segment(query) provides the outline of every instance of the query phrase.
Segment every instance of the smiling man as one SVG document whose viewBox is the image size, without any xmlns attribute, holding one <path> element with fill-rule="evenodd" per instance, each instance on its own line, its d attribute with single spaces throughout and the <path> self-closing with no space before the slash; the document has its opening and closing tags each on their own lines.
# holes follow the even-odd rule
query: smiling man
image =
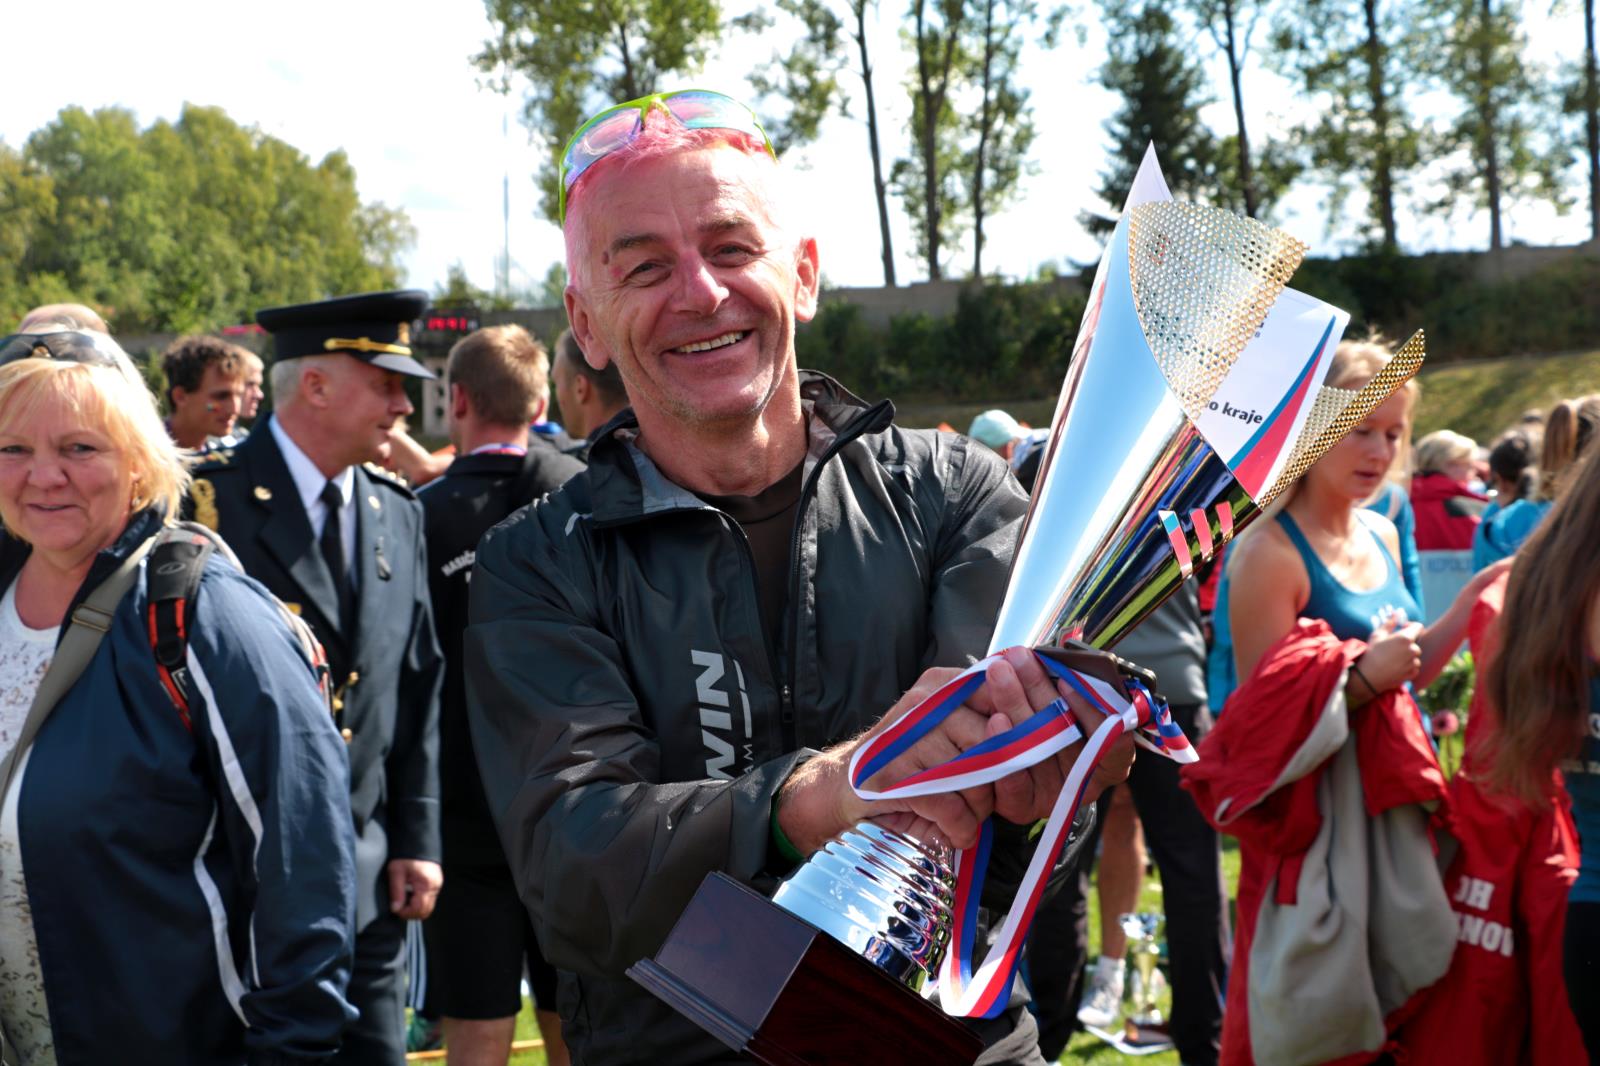
<svg viewBox="0 0 1600 1066">
<path fill-rule="evenodd" d="M 990 885 L 1006 903 L 1024 860 L 1021 826 L 1048 811 L 1076 749 L 988 788 L 900 803 L 864 804 L 848 786 L 846 766 L 864 731 L 891 719 L 986 649 L 1026 501 L 1001 459 L 961 436 L 896 428 L 888 402 L 868 406 L 831 379 L 796 369 L 794 327 L 815 313 L 820 276 L 817 246 L 787 211 L 775 157 L 754 115 L 727 96 L 697 91 L 658 95 L 601 112 L 575 134 L 562 162 L 571 328 L 592 367 L 617 366 L 631 404 L 595 435 L 586 472 L 490 532 L 479 545 L 466 643 L 469 714 L 490 808 L 543 947 L 561 973 L 559 1001 L 575 1062 L 734 1062 L 734 1054 L 624 977 L 626 967 L 655 951 L 705 874 L 718 869 L 764 890 L 831 837 L 866 817 L 882 817 L 920 837 L 969 846 L 991 812 L 1002 819 Z M 1057 695 L 1030 655 L 994 667 L 984 690 L 883 773 L 893 779 L 947 758 L 1026 718 Z M 1020 990 L 1002 1017 L 976 1024 L 990 1062 L 1042 1063 Z M 1129 745 L 1089 793 L 1127 769 Z"/>
<path fill-rule="evenodd" d="M 406 378 L 434 376 L 411 357 L 409 329 L 428 304 L 421 291 L 361 295 L 258 312 L 258 322 L 274 336 L 274 413 L 239 446 L 212 451 L 196 469 L 188 513 L 224 536 L 245 569 L 309 623 L 329 656 L 335 716 L 350 755 L 351 802 L 357 841 L 357 939 L 349 996 L 359 1013 L 335 1062 L 400 1066 L 404 1061 L 403 955 L 405 920 L 427 918 L 441 883 L 438 760 L 438 703 L 443 667 L 432 620 L 426 573 L 422 507 L 410 490 L 369 467 L 387 456 L 392 425 L 413 410 L 404 388 Z"/>
<path fill-rule="evenodd" d="M 162 367 L 167 383 L 166 397 L 168 409 L 167 428 L 175 443 L 185 449 L 198 450 L 222 442 L 231 435 L 243 406 L 246 387 L 246 354 L 243 349 L 214 337 L 199 335 L 182 337 L 172 343 L 162 354 Z"/>
</svg>

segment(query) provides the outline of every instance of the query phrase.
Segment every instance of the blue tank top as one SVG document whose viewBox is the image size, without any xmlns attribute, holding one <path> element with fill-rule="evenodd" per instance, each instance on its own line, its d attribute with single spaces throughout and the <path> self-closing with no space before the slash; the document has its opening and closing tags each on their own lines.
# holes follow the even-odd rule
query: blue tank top
<svg viewBox="0 0 1600 1066">
<path fill-rule="evenodd" d="M 1299 617 L 1325 620 L 1338 640 L 1366 639 L 1392 614 L 1402 611 L 1407 621 L 1421 621 L 1422 613 L 1415 599 L 1406 588 L 1393 558 L 1376 531 L 1367 529 L 1378 546 L 1385 564 L 1385 581 L 1370 591 L 1353 591 L 1332 575 L 1286 510 L 1277 514 L 1277 520 L 1299 553 L 1309 578 L 1310 595 Z"/>
<path fill-rule="evenodd" d="M 1600 903 L 1600 676 L 1590 680 L 1587 728 L 1577 759 L 1564 762 L 1562 768 L 1566 786 L 1572 801 L 1574 821 L 1580 836 L 1581 856 L 1579 875 L 1570 892 L 1569 899 L 1577 902 Z"/>
</svg>

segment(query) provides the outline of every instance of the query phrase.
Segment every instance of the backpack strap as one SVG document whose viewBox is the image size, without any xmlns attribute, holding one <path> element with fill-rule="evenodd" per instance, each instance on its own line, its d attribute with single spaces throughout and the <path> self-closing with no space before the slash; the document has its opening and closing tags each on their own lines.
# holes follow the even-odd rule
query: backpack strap
<svg viewBox="0 0 1600 1066">
<path fill-rule="evenodd" d="M 190 712 L 191 683 L 186 662 L 190 622 L 193 617 L 202 575 L 207 561 L 217 548 L 208 530 L 190 522 L 162 529 L 152 550 L 147 570 L 147 597 L 148 629 L 159 678 L 186 729 L 193 730 Z"/>
<path fill-rule="evenodd" d="M 204 569 L 211 556 L 219 551 L 235 569 L 244 572 L 236 556 L 214 531 L 196 522 L 181 522 L 161 530 L 152 549 L 147 570 L 148 632 L 159 678 L 186 729 L 194 731 L 190 711 L 192 689 L 187 663 L 187 651 Z M 329 668 L 324 651 L 307 624 L 273 596 L 274 603 L 316 676 L 324 702 L 331 708 Z"/>
</svg>

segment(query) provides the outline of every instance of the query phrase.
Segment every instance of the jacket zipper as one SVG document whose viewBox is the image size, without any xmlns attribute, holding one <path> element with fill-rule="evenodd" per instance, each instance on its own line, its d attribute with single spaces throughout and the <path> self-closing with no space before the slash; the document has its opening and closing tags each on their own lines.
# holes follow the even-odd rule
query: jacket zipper
<svg viewBox="0 0 1600 1066">
<path fill-rule="evenodd" d="M 798 654 L 798 588 L 799 580 L 798 555 L 806 512 L 824 467 L 844 446 L 854 441 L 892 409 L 887 401 L 881 401 L 864 410 L 837 434 L 833 442 L 819 458 L 802 487 L 802 491 L 796 506 L 794 526 L 791 534 L 788 602 L 783 621 L 786 651 L 781 686 L 780 718 L 785 752 L 798 751 L 799 743 L 793 695 L 797 684 L 796 665 Z"/>
<path fill-rule="evenodd" d="M 783 676 L 774 646 L 774 640 L 770 639 L 761 625 L 759 584 L 753 552 L 748 540 L 748 536 L 736 520 L 718 509 L 710 508 L 719 515 L 725 527 L 732 531 L 745 556 L 751 578 L 755 599 L 758 628 L 762 633 L 762 644 L 766 652 L 769 671 L 774 683 L 780 687 L 780 720 L 786 741 L 793 733 L 793 716 L 789 685 L 782 680 Z M 793 750 L 793 743 L 784 748 L 785 752 Z M 754 742 L 755 737 L 748 737 L 749 741 Z"/>
</svg>

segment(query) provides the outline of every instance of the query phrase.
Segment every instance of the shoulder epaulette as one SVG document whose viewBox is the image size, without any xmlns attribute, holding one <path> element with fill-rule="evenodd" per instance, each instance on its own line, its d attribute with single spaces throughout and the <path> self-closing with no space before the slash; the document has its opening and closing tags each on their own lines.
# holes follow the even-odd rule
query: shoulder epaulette
<svg viewBox="0 0 1600 1066">
<path fill-rule="evenodd" d="M 211 449 L 200 452 L 196 456 L 195 462 L 191 469 L 195 475 L 205 475 L 215 471 L 233 468 L 235 464 L 235 451 L 232 446 Z"/>
<path fill-rule="evenodd" d="M 402 475 L 388 470 L 378 464 L 367 462 L 362 464 L 364 469 L 376 484 L 380 484 L 409 498 L 415 498 L 415 491 L 406 481 Z"/>
</svg>

